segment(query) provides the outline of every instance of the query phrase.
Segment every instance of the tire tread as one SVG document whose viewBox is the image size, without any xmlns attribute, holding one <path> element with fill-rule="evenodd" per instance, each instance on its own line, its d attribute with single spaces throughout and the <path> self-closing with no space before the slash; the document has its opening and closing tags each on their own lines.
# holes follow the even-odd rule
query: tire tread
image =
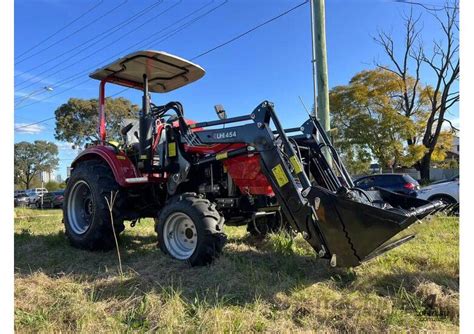
<svg viewBox="0 0 474 334">
<path fill-rule="evenodd" d="M 201 236 L 198 235 L 198 244 L 195 251 L 191 257 L 187 260 L 191 266 L 201 266 L 210 264 L 220 255 L 227 239 L 226 235 L 222 231 L 224 219 L 218 212 L 209 200 L 199 197 L 193 193 L 185 193 L 172 197 L 165 207 L 160 212 L 155 224 L 155 230 L 158 235 L 158 246 L 165 254 L 169 254 L 165 246 L 163 232 L 164 226 L 164 222 L 169 214 L 178 211 L 182 211 L 187 214 L 193 220 L 195 224 L 201 226 L 196 226 L 199 232 L 201 229 Z"/>
</svg>

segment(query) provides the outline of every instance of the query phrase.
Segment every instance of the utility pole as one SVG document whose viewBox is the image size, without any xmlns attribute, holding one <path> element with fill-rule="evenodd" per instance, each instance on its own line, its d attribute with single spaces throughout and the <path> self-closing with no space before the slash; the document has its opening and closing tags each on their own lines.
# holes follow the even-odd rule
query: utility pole
<svg viewBox="0 0 474 334">
<path fill-rule="evenodd" d="M 310 0 L 312 37 L 312 57 L 313 79 L 314 99 L 315 115 L 320 122 L 324 130 L 328 133 L 330 129 L 329 106 L 328 77 L 326 43 L 325 20 L 325 0 Z M 328 151 L 329 150 L 324 150 L 325 155 L 329 163 L 331 164 L 332 160 Z"/>
<path fill-rule="evenodd" d="M 325 23 L 325 7 L 324 0 L 311 0 L 311 14 L 312 36 L 312 53 L 314 96 L 315 108 L 317 105 L 317 116 L 326 132 L 330 130 L 329 111 L 328 75 L 327 62 L 326 40 Z"/>
</svg>

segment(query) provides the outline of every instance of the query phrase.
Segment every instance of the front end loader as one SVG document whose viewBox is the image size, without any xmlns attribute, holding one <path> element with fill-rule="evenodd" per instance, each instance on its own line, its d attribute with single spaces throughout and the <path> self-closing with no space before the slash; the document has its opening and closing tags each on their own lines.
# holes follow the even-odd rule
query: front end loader
<svg viewBox="0 0 474 334">
<path fill-rule="evenodd" d="M 222 225 L 246 225 L 250 233 L 262 235 L 286 227 L 300 233 L 321 258 L 328 259 L 332 266 L 350 267 L 358 265 L 413 238 L 413 234 L 395 240 L 391 239 L 415 222 L 441 209 L 443 202 L 430 202 L 381 189 L 363 190 L 355 187 L 337 152 L 316 118 L 311 115 L 300 127 L 286 129 L 281 125 L 272 102 L 264 101 L 247 115 L 228 118 L 222 106 L 215 106 L 219 120 L 196 122 L 185 118 L 183 106 L 178 101 L 155 106 L 151 101 L 150 92 L 165 93 L 197 80 L 205 74 L 203 68 L 181 58 L 157 51 L 138 51 L 90 74 L 92 78 L 100 80 L 98 141 L 90 144 L 72 163 L 63 206 L 66 234 L 74 246 L 90 250 L 114 248 L 113 233 L 121 233 L 127 220 L 135 224 L 140 218 L 151 217 L 155 219 L 159 247 L 172 257 L 196 265 L 210 264 L 221 252 L 226 240 Z M 112 143 L 106 139 L 105 83 L 111 83 L 142 90 L 142 108 L 137 119 L 124 119 L 121 143 Z M 118 194 L 113 212 L 115 229 L 111 229 L 111 223 L 106 204 L 111 192 Z"/>
</svg>

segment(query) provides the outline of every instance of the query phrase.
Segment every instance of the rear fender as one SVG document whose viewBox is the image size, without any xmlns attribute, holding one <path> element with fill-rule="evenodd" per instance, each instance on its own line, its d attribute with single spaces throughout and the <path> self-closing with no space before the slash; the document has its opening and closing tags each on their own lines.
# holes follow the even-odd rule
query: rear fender
<svg viewBox="0 0 474 334">
<path fill-rule="evenodd" d="M 79 154 L 72 163 L 70 167 L 75 168 L 80 162 L 90 160 L 100 160 L 105 161 L 112 171 L 118 184 L 123 187 L 128 187 L 133 185 L 126 180 L 139 177 L 141 176 L 129 158 L 122 152 L 117 153 L 112 147 L 104 146 L 94 146 L 86 149 Z"/>
</svg>

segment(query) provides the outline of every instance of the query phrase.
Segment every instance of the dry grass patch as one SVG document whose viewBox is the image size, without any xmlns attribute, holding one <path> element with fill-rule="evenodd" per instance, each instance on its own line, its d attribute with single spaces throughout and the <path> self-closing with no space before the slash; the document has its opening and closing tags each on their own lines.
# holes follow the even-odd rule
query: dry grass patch
<svg viewBox="0 0 474 334">
<path fill-rule="evenodd" d="M 134 228 L 128 228 L 120 238 L 120 245 L 124 274 L 122 279 L 118 273 L 117 255 L 113 252 L 88 252 L 71 248 L 64 236 L 59 210 L 45 210 L 59 218 L 37 216 L 37 210 L 24 210 L 20 213 L 29 217 L 15 220 L 15 327 L 18 332 L 108 333 L 121 332 L 211 332 L 326 332 L 389 332 L 429 330 L 457 332 L 459 315 L 458 220 L 451 218 L 439 217 L 427 223 L 415 226 L 410 232 L 418 232 L 419 237 L 395 250 L 355 269 L 347 270 L 329 268 L 326 263 L 317 259 L 311 249 L 301 237 L 292 238 L 284 234 L 273 235 L 262 241 L 251 239 L 243 227 L 225 227 L 230 239 L 221 257 L 210 267 L 191 268 L 164 255 L 156 247 L 156 238 L 151 220 L 144 220 Z"/>
</svg>

